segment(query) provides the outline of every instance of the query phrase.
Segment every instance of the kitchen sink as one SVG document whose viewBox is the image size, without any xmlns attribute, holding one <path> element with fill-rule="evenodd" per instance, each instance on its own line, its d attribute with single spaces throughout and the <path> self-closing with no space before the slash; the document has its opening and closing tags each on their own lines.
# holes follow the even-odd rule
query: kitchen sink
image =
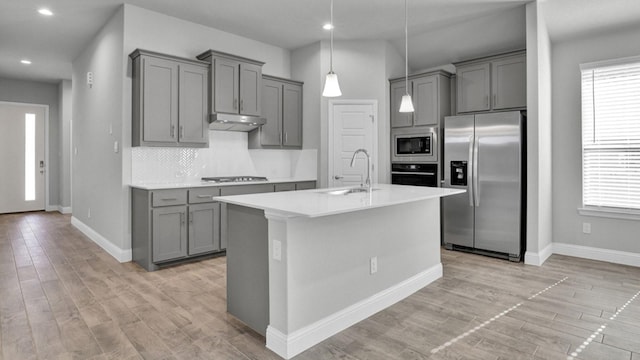
<svg viewBox="0 0 640 360">
<path fill-rule="evenodd" d="M 324 192 L 325 193 L 331 195 L 346 195 L 356 193 L 361 193 L 368 192 L 369 189 L 365 187 L 357 187 L 353 188 L 349 188 L 332 190 Z M 371 191 L 374 191 L 379 190 L 378 188 L 372 188 Z"/>
</svg>

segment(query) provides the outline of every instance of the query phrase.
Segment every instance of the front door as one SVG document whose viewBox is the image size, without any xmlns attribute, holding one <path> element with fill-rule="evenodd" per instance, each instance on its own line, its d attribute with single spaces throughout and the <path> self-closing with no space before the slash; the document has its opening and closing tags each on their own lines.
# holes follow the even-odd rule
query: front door
<svg viewBox="0 0 640 360">
<path fill-rule="evenodd" d="M 377 160 L 376 121 L 375 123 L 377 105 L 371 101 L 352 101 L 347 100 L 339 102 L 330 102 L 330 116 L 329 163 L 329 187 L 352 186 L 357 186 L 365 182 L 367 171 L 367 162 L 364 154 L 358 154 L 354 167 L 350 167 L 352 156 L 357 149 L 366 149 L 371 157 L 371 178 L 373 183 L 376 178 L 374 164 Z"/>
<path fill-rule="evenodd" d="M 36 105 L 27 105 L 11 103 L 0 103 L 0 166 L 1 170 L 0 193 L 0 213 L 45 210 L 45 107 Z"/>
</svg>

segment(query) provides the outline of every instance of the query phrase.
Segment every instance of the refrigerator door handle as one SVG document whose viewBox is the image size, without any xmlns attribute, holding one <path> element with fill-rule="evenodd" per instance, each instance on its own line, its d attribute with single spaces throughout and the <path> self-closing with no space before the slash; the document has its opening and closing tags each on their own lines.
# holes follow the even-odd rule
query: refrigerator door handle
<svg viewBox="0 0 640 360">
<path fill-rule="evenodd" d="M 478 174 L 478 162 L 479 142 L 479 138 L 476 136 L 474 140 L 473 161 L 473 183 L 475 203 L 475 206 L 478 207 L 481 205 L 479 200 L 480 194 Z"/>
<path fill-rule="evenodd" d="M 467 171 L 467 181 L 468 187 L 467 185 L 469 200 L 469 206 L 472 207 L 474 206 L 473 175 L 472 167 L 474 163 L 473 159 L 474 147 L 474 137 L 469 135 L 469 144 L 468 157 L 469 165 Z"/>
</svg>

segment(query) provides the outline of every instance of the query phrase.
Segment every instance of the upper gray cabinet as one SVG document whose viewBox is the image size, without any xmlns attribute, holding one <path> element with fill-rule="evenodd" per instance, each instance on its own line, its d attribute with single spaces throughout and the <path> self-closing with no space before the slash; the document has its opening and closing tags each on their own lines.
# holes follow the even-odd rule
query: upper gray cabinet
<svg viewBox="0 0 640 360">
<path fill-rule="evenodd" d="M 303 83 L 291 80 L 264 75 L 262 82 L 262 115 L 267 121 L 265 125 L 249 133 L 249 148 L 302 148 L 302 99 Z"/>
<path fill-rule="evenodd" d="M 253 116 L 261 116 L 262 66 L 265 63 L 257 61 L 211 50 L 209 50 L 197 56 L 198 59 L 211 63 L 212 72 L 211 75 L 211 96 L 210 109 L 211 113 L 218 113 L 235 114 Z"/>
<path fill-rule="evenodd" d="M 415 112 L 411 113 L 400 113 L 399 110 L 402 97 L 406 92 L 404 78 L 390 79 L 391 118 L 391 127 L 394 128 L 418 126 L 438 126 L 442 119 L 446 116 L 450 115 L 450 74 L 444 71 L 428 72 L 409 76 L 408 89 L 411 94 Z"/>
<path fill-rule="evenodd" d="M 460 63 L 456 63 L 457 113 L 478 112 L 496 110 L 526 108 L 526 54 L 523 50 Z"/>
<path fill-rule="evenodd" d="M 206 147 L 208 143 L 207 107 L 208 99 L 208 64 L 201 62 L 137 49 L 130 56 L 133 62 L 132 73 L 133 82 L 132 119 L 132 146 L 195 147 Z"/>
</svg>

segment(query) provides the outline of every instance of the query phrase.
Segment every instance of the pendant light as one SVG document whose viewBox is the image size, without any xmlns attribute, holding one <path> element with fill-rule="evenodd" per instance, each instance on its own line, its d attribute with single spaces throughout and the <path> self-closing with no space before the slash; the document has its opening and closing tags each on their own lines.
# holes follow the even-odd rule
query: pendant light
<svg viewBox="0 0 640 360">
<path fill-rule="evenodd" d="M 408 90 L 408 11 L 407 0 L 405 0 L 405 95 L 402 96 L 399 112 L 406 113 L 414 112 L 414 108 L 412 102 L 411 96 Z"/>
<path fill-rule="evenodd" d="M 327 97 L 337 97 L 342 95 L 339 85 L 337 75 L 333 71 L 333 31 L 334 27 L 333 16 L 333 0 L 331 0 L 330 11 L 331 12 L 330 19 L 331 24 L 330 31 L 330 70 L 326 77 L 324 88 L 322 96 Z"/>
</svg>

